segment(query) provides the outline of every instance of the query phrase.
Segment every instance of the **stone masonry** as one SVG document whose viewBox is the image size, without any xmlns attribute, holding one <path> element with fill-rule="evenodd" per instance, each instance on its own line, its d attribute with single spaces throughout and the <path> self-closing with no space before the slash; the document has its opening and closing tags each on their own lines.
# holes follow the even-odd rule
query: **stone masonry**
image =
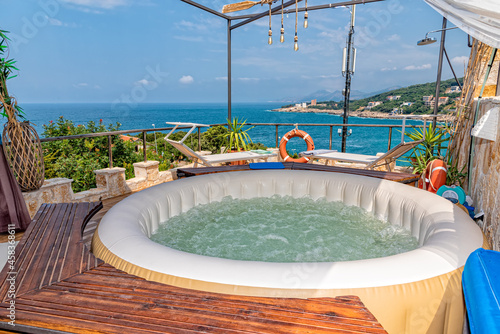
<svg viewBox="0 0 500 334">
<path fill-rule="evenodd" d="M 77 193 L 73 193 L 71 186 L 73 180 L 64 178 L 59 178 L 46 180 L 43 186 L 39 190 L 28 192 L 24 192 L 23 195 L 31 217 L 34 216 L 41 204 L 46 203 L 80 202 L 102 200 L 142 190 L 151 186 L 173 180 L 171 170 L 159 172 L 158 167 L 160 162 L 156 161 L 142 162 L 134 163 L 134 171 L 135 177 L 128 180 L 125 179 L 125 169 L 119 167 L 102 169 L 94 171 L 96 175 L 96 183 L 97 187 L 89 190 Z"/>
</svg>

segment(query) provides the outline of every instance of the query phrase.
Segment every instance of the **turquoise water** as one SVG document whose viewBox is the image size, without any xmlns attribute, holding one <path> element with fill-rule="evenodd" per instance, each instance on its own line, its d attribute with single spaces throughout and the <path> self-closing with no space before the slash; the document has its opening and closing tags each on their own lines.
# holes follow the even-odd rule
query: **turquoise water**
<svg viewBox="0 0 500 334">
<path fill-rule="evenodd" d="M 230 259 L 272 262 L 318 262 L 345 261 L 384 257 L 412 250 L 418 247 L 417 240 L 405 229 L 377 219 L 373 215 L 358 207 L 348 206 L 340 202 L 328 202 L 324 199 L 314 200 L 307 198 L 298 198 L 275 196 L 271 198 L 235 199 L 227 197 L 220 202 L 197 206 L 182 214 L 171 218 L 152 235 L 151 240 L 175 249 L 196 254 Z"/>
<path fill-rule="evenodd" d="M 118 122 L 122 124 L 121 129 L 130 129 L 153 128 L 152 123 L 157 128 L 166 126 L 165 122 L 181 121 L 213 124 L 226 122 L 227 108 L 223 103 L 202 103 L 164 104 L 141 104 L 130 106 L 107 104 L 23 104 L 27 117 L 34 125 L 41 136 L 43 130 L 42 125 L 57 120 L 60 115 L 72 120 L 77 124 L 85 124 L 91 120 L 98 122 L 102 118 L 105 125 Z M 232 112 L 232 116 L 254 123 L 315 123 L 342 124 L 342 117 L 320 113 L 292 113 L 274 112 L 270 110 L 280 107 L 282 103 L 234 103 Z M 387 143 L 389 130 L 385 128 L 353 128 L 353 133 L 347 140 L 347 151 L 352 153 L 373 154 L 387 151 Z M 249 132 L 253 140 L 274 147 L 275 143 L 275 126 L 257 126 Z M 329 148 L 329 127 L 300 127 L 312 136 L 317 148 Z M 349 124 L 401 124 L 401 120 L 366 119 L 362 118 L 350 117 Z M 290 151 L 300 152 L 306 149 L 305 143 L 300 138 L 293 138 L 287 146 Z M 338 128 L 334 126 L 332 148 L 340 150 L 341 140 L 337 133 Z M 401 141 L 401 134 L 397 131 L 393 131 L 392 138 L 392 147 Z M 281 126 L 278 133 L 280 137 L 293 128 L 293 126 Z M 408 124 L 423 124 L 418 121 L 409 121 Z"/>
</svg>

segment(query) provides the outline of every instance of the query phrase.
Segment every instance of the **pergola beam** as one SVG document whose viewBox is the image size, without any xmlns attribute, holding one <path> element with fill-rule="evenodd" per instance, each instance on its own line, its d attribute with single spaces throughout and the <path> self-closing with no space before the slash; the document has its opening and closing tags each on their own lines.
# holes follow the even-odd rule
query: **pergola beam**
<svg viewBox="0 0 500 334">
<path fill-rule="evenodd" d="M 250 15 L 249 18 L 242 22 L 240 22 L 231 26 L 231 30 L 236 29 L 247 24 L 248 24 L 261 18 L 269 15 L 269 11 L 265 11 L 258 14 Z M 303 0 L 291 0 L 285 3 L 284 3 L 283 7 L 287 7 L 292 5 L 296 3 L 296 1 L 299 2 Z M 279 5 L 271 9 L 272 14 L 281 12 L 281 5 Z M 231 20 L 234 20 L 233 16 L 232 18 L 231 16 Z"/>
<path fill-rule="evenodd" d="M 182 1 L 193 6 L 203 10 L 212 14 L 218 16 L 227 20 L 231 20 L 231 17 L 227 15 L 217 12 L 217 11 L 210 8 L 202 5 L 200 4 L 195 1 L 189 0 L 180 0 Z"/>
<path fill-rule="evenodd" d="M 325 5 L 308 6 L 307 11 L 310 11 L 324 9 L 339 7 L 344 6 L 348 6 L 368 3 L 384 1 L 386 0 L 351 0 L 349 1 L 345 1 L 337 3 L 323 4 Z M 262 15 L 258 18 L 268 15 L 268 11 L 257 14 L 251 14 L 236 16 L 227 16 L 232 20 L 237 20 L 253 18 L 257 15 Z M 295 12 L 295 9 L 286 9 L 282 12 L 285 14 L 290 14 Z M 303 12 L 307 10 L 304 6 L 300 8 L 298 8 L 298 12 Z M 273 10 L 272 15 L 280 15 L 281 11 L 274 12 Z M 291 1 L 294 3 L 296 1 Z"/>
</svg>

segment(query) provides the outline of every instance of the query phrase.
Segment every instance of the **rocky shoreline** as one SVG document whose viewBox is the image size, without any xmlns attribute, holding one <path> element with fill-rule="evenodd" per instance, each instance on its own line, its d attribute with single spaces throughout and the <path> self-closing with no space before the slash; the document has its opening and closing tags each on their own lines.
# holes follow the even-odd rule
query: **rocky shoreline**
<svg viewBox="0 0 500 334">
<path fill-rule="evenodd" d="M 282 108 L 274 109 L 271 111 L 282 112 L 309 113 L 324 113 L 342 116 L 343 114 L 343 110 L 326 109 L 306 108 L 302 108 L 292 107 L 290 108 Z M 404 117 L 401 115 L 390 115 L 386 113 L 371 111 L 349 111 L 349 117 L 373 118 L 378 119 L 401 119 Z M 448 122 L 452 121 L 454 117 L 448 113 L 447 115 L 438 115 L 437 120 L 439 122 Z M 404 116 L 410 116 L 409 114 Z"/>
</svg>

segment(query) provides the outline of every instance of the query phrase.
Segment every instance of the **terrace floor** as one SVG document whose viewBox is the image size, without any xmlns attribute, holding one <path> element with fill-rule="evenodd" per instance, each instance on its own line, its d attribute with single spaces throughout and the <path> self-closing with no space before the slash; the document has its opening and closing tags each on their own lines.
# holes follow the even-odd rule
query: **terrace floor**
<svg viewBox="0 0 500 334">
<path fill-rule="evenodd" d="M 43 204 L 16 249 L 16 261 L 10 269 L 8 262 L 0 276 L 0 332 L 23 333 L 239 333 L 387 333 L 356 296 L 346 296 L 331 298 L 297 299 L 269 298 L 226 295 L 186 289 L 148 281 L 118 270 L 94 257 L 89 248 L 91 237 L 103 214 L 127 195 L 103 201 L 99 203 Z M 14 301 L 15 327 L 9 324 L 10 307 Z M 15 287 L 15 299 L 10 295 Z"/>
</svg>

